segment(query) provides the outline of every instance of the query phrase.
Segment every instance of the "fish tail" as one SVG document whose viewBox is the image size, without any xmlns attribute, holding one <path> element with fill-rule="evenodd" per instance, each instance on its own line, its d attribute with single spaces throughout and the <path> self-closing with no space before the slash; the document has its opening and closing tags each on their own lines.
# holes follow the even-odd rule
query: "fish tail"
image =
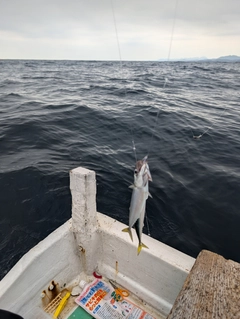
<svg viewBox="0 0 240 319">
<path fill-rule="evenodd" d="M 128 232 L 131 239 L 133 242 L 133 236 L 132 235 L 131 228 L 129 227 L 125 228 L 121 231 L 126 232 Z"/>
<path fill-rule="evenodd" d="M 143 243 L 139 243 L 138 250 L 138 255 L 139 255 L 142 249 L 143 248 L 147 248 L 148 250 L 148 247 Z"/>
</svg>

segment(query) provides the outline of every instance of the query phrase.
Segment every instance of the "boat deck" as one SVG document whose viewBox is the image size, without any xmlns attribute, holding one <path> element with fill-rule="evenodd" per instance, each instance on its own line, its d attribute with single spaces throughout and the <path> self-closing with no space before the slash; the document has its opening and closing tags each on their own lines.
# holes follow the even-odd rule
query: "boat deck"
<svg viewBox="0 0 240 319">
<path fill-rule="evenodd" d="M 45 303 L 43 297 L 42 304 L 42 310 L 44 313 L 44 318 L 53 318 L 55 312 L 61 301 L 67 293 L 67 292 L 71 292 L 71 294 L 59 315 L 58 314 L 57 318 L 62 319 L 73 319 L 71 318 L 79 319 L 90 318 L 96 318 L 89 314 L 82 308 L 75 301 L 78 296 L 83 290 L 79 287 L 79 282 L 82 280 L 86 280 L 86 276 L 82 274 L 81 276 L 76 278 L 70 285 L 65 287 L 53 300 L 49 300 L 48 304 Z M 125 300 L 129 301 L 150 315 L 147 318 L 163 319 L 167 317 L 165 316 L 142 300 L 138 297 L 130 292 L 129 291 L 129 296 Z M 88 276 L 87 280 L 90 282 L 97 279 L 92 276 Z M 109 282 L 107 278 L 100 279 L 109 285 Z M 122 316 L 115 316 L 118 319 L 125 318 Z M 48 287 L 44 290 L 49 292 Z M 136 316 L 136 319 L 141 317 Z M 114 316 L 111 318 L 115 318 Z"/>
<path fill-rule="evenodd" d="M 166 318 L 188 274 L 194 263 L 195 259 L 142 233 L 142 240 L 150 249 L 144 249 L 137 256 L 137 235 L 133 233 L 133 241 L 121 230 L 127 226 L 106 215 L 97 212 L 96 203 L 96 177 L 95 172 L 80 167 L 70 171 L 70 188 L 72 196 L 72 217 L 24 255 L 5 277 L 0 281 L 0 308 L 20 315 L 25 319 L 45 319 L 50 318 L 64 299 L 67 292 L 73 293 L 72 289 L 78 286 L 81 279 L 91 283 L 94 270 L 104 277 L 110 279 L 120 287 L 123 287 L 129 291 L 129 305 L 124 306 L 134 308 L 131 301 L 149 314 L 148 319 L 157 319 Z M 57 318 L 77 318 L 74 313 L 71 317 L 71 312 L 78 306 L 75 302 L 76 296 L 71 296 Z M 61 293 L 53 310 L 48 313 L 44 311 L 49 303 Z M 103 318 L 117 318 L 110 315 Z M 133 319 L 139 319 L 138 315 L 134 315 Z M 118 306 L 117 302 L 113 305 Z"/>
</svg>

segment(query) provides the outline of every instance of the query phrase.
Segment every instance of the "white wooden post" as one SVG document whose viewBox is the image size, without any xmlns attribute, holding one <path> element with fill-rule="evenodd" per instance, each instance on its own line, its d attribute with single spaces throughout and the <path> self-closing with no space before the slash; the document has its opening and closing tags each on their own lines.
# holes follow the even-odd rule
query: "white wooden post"
<svg viewBox="0 0 240 319">
<path fill-rule="evenodd" d="M 96 231 L 97 229 L 97 222 L 96 199 L 96 179 L 95 172 L 81 167 L 79 167 L 70 171 L 70 188 L 72 196 L 72 223 L 73 233 L 75 234 L 78 246 L 80 251 L 80 255 L 83 265 L 84 270 L 87 274 L 91 274 L 94 269 L 96 262 L 95 257 L 97 258 L 98 245 L 98 241 L 97 239 L 98 235 Z"/>
</svg>

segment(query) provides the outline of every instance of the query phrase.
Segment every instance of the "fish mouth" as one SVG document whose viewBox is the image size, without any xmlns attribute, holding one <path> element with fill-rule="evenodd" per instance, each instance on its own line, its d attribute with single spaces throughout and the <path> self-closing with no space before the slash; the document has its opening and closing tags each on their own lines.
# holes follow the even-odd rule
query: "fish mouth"
<svg viewBox="0 0 240 319">
<path fill-rule="evenodd" d="M 146 155 L 143 159 L 136 162 L 136 167 L 134 171 L 135 174 L 138 174 L 140 171 L 143 165 L 147 164 L 148 155 Z"/>
<path fill-rule="evenodd" d="M 146 155 L 142 160 L 143 163 L 146 163 L 148 158 L 148 155 Z"/>
</svg>

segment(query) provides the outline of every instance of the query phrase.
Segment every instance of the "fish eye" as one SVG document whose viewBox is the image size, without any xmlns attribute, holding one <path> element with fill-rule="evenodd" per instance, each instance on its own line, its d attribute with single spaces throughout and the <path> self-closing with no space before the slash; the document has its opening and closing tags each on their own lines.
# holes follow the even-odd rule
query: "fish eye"
<svg viewBox="0 0 240 319">
<path fill-rule="evenodd" d="M 137 169 L 135 169 L 134 172 L 136 175 L 138 173 Z"/>
</svg>

